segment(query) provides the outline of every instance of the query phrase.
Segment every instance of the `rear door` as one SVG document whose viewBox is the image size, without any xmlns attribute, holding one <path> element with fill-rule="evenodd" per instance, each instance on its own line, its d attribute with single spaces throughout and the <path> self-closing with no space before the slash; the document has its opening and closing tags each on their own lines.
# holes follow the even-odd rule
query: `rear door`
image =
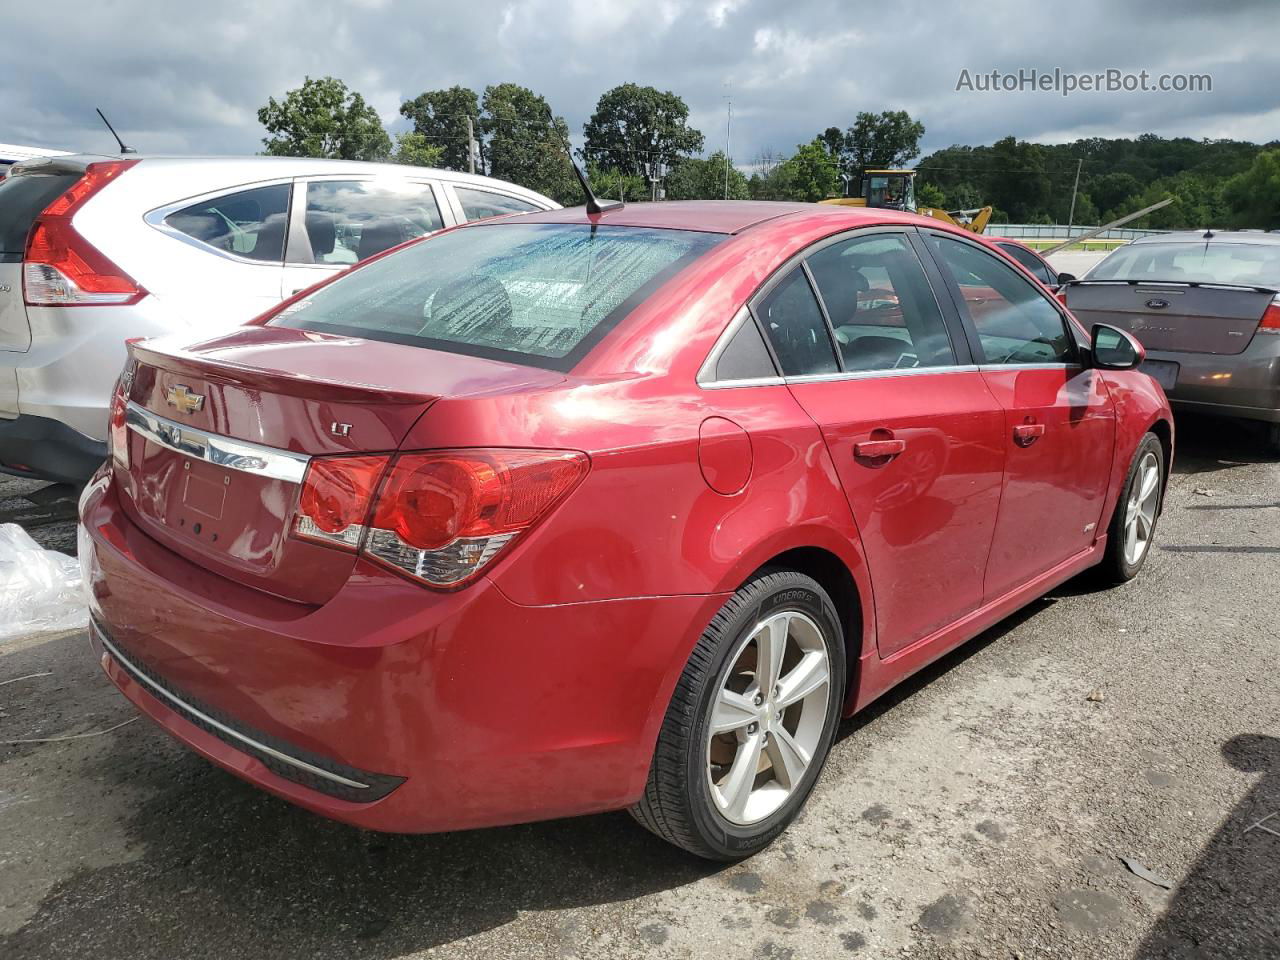
<svg viewBox="0 0 1280 960">
<path fill-rule="evenodd" d="M 434 232 L 445 227 L 438 195 L 438 186 L 434 182 L 388 178 L 327 176 L 297 180 L 281 296 L 286 297 L 397 244 Z"/>
<path fill-rule="evenodd" d="M 1083 366 L 1080 348 L 1059 306 L 1016 269 L 979 244 L 950 234 L 928 231 L 927 244 L 947 277 L 953 299 L 962 312 L 972 351 L 979 361 L 984 379 L 1004 410 L 1003 446 L 1006 455 L 1002 498 L 987 567 L 984 601 L 992 601 L 1090 546 L 1096 537 L 1113 456 L 1115 423 L 1113 407 L 1101 374 Z"/>
<path fill-rule="evenodd" d="M 182 200 L 146 214 L 145 220 L 172 237 L 202 252 L 203 256 L 172 259 L 166 271 L 159 271 L 151 291 L 180 305 L 185 320 L 214 321 L 223 325 L 247 321 L 280 302 L 285 244 L 288 231 L 292 184 L 288 180 L 219 191 L 196 200 Z"/>
<path fill-rule="evenodd" d="M 752 304 L 794 396 L 820 427 L 860 531 L 872 579 L 879 651 L 884 657 L 927 637 L 978 607 L 982 600 L 983 572 L 996 520 L 1003 469 L 1003 415 L 976 366 L 971 363 L 967 343 L 953 334 L 912 241 L 913 230 L 862 230 L 819 245 L 803 261 L 780 273 Z"/>
</svg>

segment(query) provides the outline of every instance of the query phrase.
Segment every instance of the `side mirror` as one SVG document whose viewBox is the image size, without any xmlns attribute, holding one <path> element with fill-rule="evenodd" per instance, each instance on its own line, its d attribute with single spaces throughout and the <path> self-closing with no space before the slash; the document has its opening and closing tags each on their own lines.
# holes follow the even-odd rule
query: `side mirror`
<svg viewBox="0 0 1280 960">
<path fill-rule="evenodd" d="M 1067 272 L 1062 272 L 1058 274 L 1057 281 L 1059 285 L 1065 284 L 1079 279 L 1074 275 Z"/>
<path fill-rule="evenodd" d="M 1093 366 L 1104 369 L 1121 370 L 1137 368 L 1145 358 L 1145 350 L 1139 341 L 1127 332 L 1105 324 L 1096 324 L 1092 327 L 1090 352 Z"/>
</svg>

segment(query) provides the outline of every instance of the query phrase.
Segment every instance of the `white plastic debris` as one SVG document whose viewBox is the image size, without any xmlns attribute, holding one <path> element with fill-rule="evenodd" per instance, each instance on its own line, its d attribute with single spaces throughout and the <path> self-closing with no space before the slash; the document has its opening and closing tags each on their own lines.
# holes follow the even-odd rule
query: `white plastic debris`
<svg viewBox="0 0 1280 960">
<path fill-rule="evenodd" d="M 17 523 L 0 524 L 0 642 L 34 634 L 87 628 L 88 611 L 83 592 L 80 568 L 76 558 L 41 548 Z"/>
</svg>

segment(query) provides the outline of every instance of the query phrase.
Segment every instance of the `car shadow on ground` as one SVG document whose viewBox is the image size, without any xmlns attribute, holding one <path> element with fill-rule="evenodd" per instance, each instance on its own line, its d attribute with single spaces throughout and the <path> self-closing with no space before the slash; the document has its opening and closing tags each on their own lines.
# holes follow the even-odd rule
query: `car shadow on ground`
<svg viewBox="0 0 1280 960">
<path fill-rule="evenodd" d="M 1197 960 L 1222 957 L 1273 960 L 1280 952 L 1280 738 L 1261 734 L 1244 734 L 1228 740 L 1221 749 L 1225 762 L 1241 772 L 1263 775 L 1246 796 L 1232 809 L 1177 889 L 1168 907 L 1135 954 L 1134 960 Z"/>
<path fill-rule="evenodd" d="M 1181 475 L 1210 474 L 1254 464 L 1280 462 L 1280 454 L 1268 451 L 1265 433 L 1265 425 L 1249 421 L 1192 414 L 1178 414 L 1175 418 L 1176 437 L 1173 473 Z M 1212 504 L 1204 504 L 1202 508 L 1212 508 Z"/>
</svg>

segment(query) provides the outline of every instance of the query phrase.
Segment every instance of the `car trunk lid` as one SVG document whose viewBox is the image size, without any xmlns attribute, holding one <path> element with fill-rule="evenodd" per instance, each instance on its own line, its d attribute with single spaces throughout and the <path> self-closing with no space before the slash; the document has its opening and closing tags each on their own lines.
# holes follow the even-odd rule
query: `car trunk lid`
<svg viewBox="0 0 1280 960">
<path fill-rule="evenodd" d="M 249 327 L 198 345 L 177 349 L 153 341 L 134 345 L 126 397 L 129 403 L 128 467 L 115 466 L 127 511 L 143 530 L 173 551 L 215 573 L 290 600 L 317 605 L 330 598 L 351 573 L 355 554 L 291 536 L 303 476 L 311 457 L 394 452 L 419 416 L 439 398 L 548 385 L 564 378 L 551 372 L 410 346 L 279 327 Z"/>
<path fill-rule="evenodd" d="M 1228 355 L 1240 354 L 1251 340 L 1264 313 L 1277 294 L 1272 288 L 1225 284 L 1084 280 L 1071 282 L 1066 290 L 1066 305 L 1087 328 L 1096 323 L 1108 324 L 1130 332 L 1149 350 Z"/>
</svg>

